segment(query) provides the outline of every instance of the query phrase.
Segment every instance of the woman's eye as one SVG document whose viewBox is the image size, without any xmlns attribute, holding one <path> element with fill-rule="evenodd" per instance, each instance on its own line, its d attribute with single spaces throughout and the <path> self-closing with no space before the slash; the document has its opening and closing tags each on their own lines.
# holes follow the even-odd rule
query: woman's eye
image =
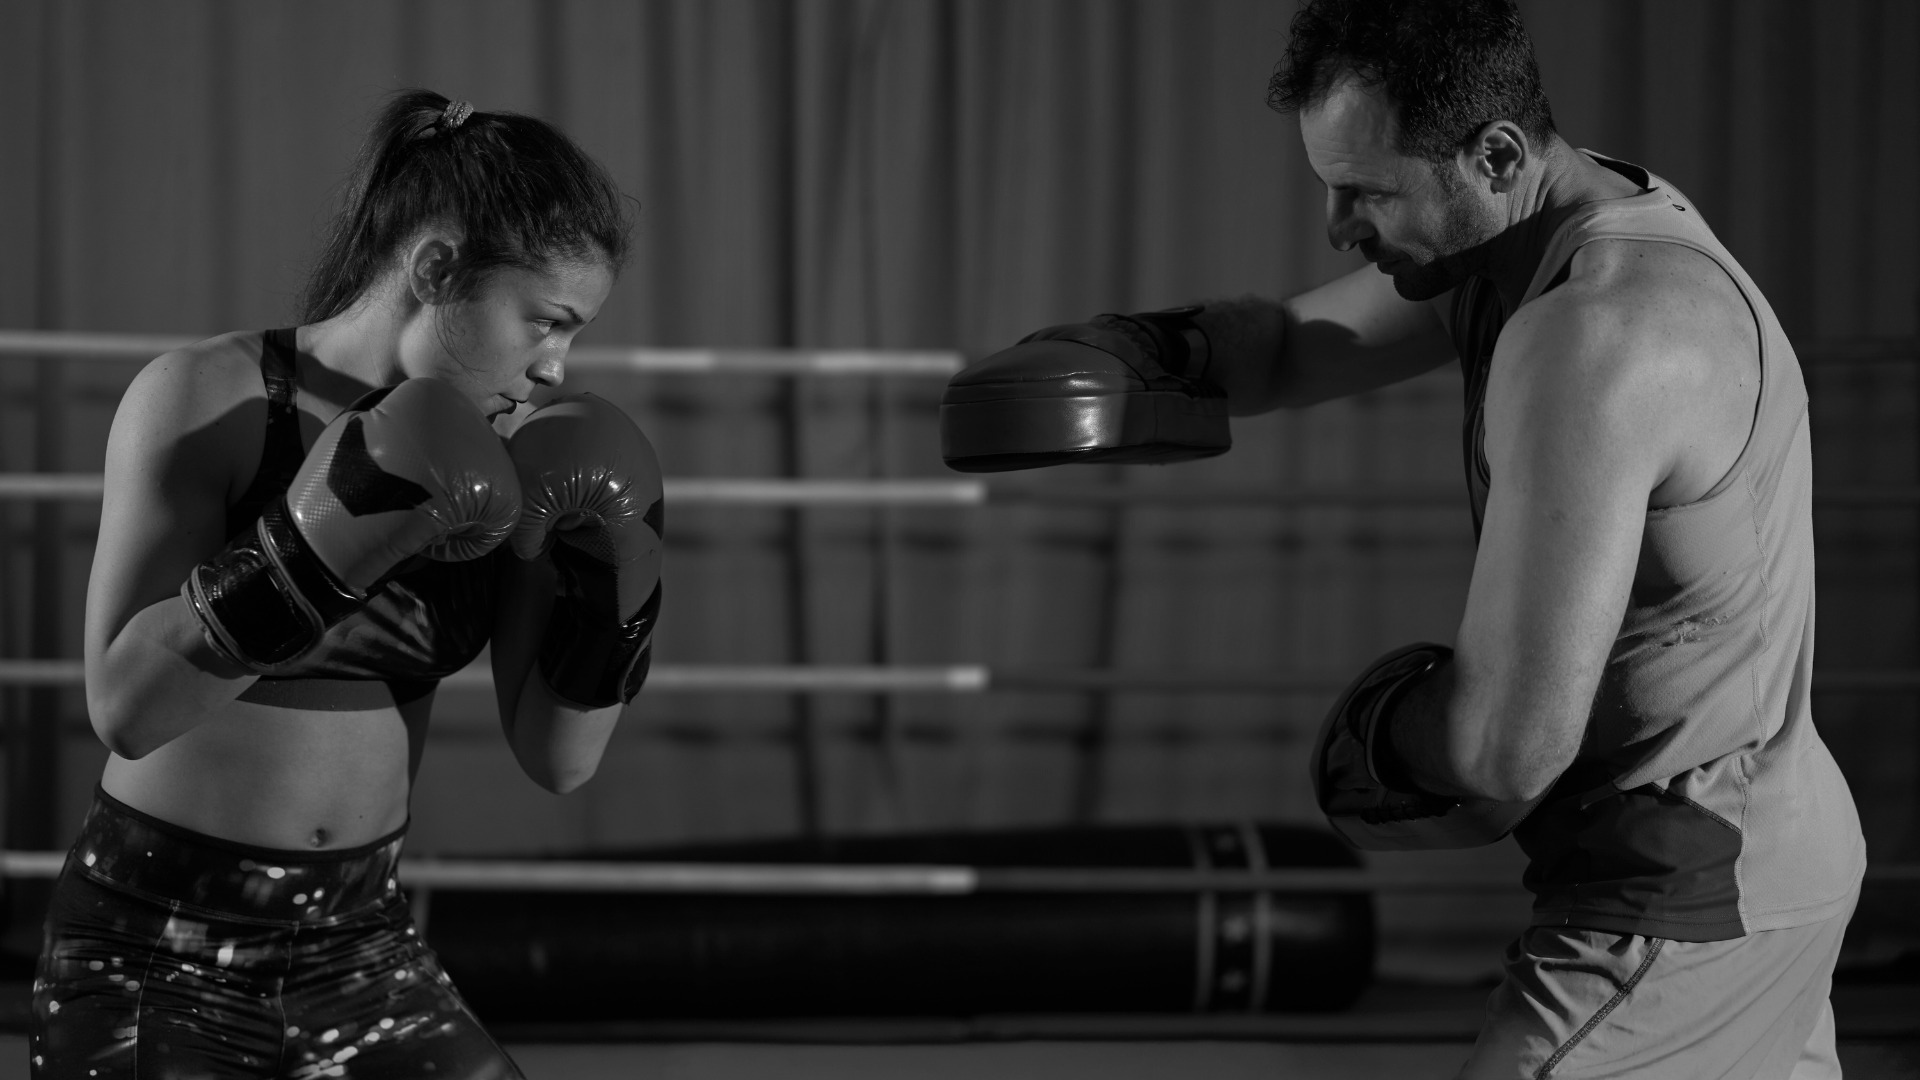
<svg viewBox="0 0 1920 1080">
<path fill-rule="evenodd" d="M 556 320 L 542 319 L 534 319 L 533 324 L 538 330 L 543 335 L 550 333 L 556 324 Z"/>
</svg>

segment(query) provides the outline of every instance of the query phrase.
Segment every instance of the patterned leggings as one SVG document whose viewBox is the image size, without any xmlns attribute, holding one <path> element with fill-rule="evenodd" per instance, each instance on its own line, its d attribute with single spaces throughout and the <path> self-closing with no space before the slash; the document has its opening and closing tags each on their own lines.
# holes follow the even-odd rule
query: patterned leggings
<svg viewBox="0 0 1920 1080">
<path fill-rule="evenodd" d="M 203 1078 L 434 1077 L 449 1080 L 520 1078 L 517 1067 L 480 1026 L 416 931 L 394 876 L 403 832 L 351 850 L 314 853 L 255 848 L 197 834 L 138 812 L 100 791 L 57 884 L 34 987 L 30 1074 L 36 1078 Z"/>
</svg>

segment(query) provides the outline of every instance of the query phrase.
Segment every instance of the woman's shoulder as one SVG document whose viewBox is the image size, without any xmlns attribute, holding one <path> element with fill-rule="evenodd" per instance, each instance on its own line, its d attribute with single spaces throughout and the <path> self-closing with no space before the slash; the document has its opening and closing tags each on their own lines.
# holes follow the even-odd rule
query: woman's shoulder
<svg viewBox="0 0 1920 1080">
<path fill-rule="evenodd" d="M 129 393 L 191 395 L 230 403 L 250 397 L 265 396 L 260 366 L 264 335 L 263 331 L 236 331 L 198 341 L 161 354 L 143 367 L 129 387 Z"/>
<path fill-rule="evenodd" d="M 151 457 L 150 466 L 166 461 L 206 473 L 209 480 L 225 486 L 240 472 L 250 473 L 263 444 L 267 415 L 266 393 L 260 362 L 264 334 L 260 331 L 241 331 L 217 336 L 166 352 L 146 364 L 127 387 L 116 412 L 109 441 L 124 462 Z"/>
<path fill-rule="evenodd" d="M 265 387 L 261 373 L 262 331 L 236 331 L 203 340 L 169 351 L 148 362 L 133 379 L 121 401 L 121 414 L 129 411 L 193 431 L 240 415 L 255 412 L 264 417 Z"/>
</svg>

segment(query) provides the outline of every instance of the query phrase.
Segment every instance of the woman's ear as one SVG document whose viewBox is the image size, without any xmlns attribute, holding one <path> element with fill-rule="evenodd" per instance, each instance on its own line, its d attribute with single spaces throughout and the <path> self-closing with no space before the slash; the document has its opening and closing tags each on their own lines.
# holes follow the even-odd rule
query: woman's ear
<svg viewBox="0 0 1920 1080">
<path fill-rule="evenodd" d="M 453 277 L 460 251 L 458 238 L 436 229 L 421 234 L 408 249 L 405 266 L 408 291 L 414 300 L 423 305 L 443 304 L 453 300 Z"/>
</svg>

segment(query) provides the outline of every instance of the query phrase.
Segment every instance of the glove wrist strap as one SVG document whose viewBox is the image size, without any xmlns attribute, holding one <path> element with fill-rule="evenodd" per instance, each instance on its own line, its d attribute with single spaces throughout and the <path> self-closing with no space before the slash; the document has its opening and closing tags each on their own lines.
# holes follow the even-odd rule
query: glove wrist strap
<svg viewBox="0 0 1920 1080">
<path fill-rule="evenodd" d="M 1426 794 L 1407 774 L 1404 763 L 1394 754 L 1389 740 L 1393 715 L 1409 691 L 1452 655 L 1452 650 L 1441 645 L 1419 644 L 1396 650 L 1377 662 L 1361 679 L 1361 690 L 1353 695 L 1349 716 L 1350 729 L 1366 751 L 1366 769 L 1373 781 L 1387 790 L 1410 794 Z"/>
<path fill-rule="evenodd" d="M 269 505 L 253 528 L 240 533 L 220 552 L 196 566 L 182 585 L 182 594 L 199 621 L 208 644 L 221 656 L 250 671 L 265 674 L 283 669 L 309 651 L 330 628 L 364 606 L 366 598 L 337 579 L 317 557 L 293 525 L 283 499 Z"/>
<path fill-rule="evenodd" d="M 1157 358 L 1168 373 L 1186 381 L 1199 382 L 1205 377 L 1211 358 L 1210 339 L 1194 319 L 1204 311 L 1204 306 L 1195 304 L 1120 317 L 1144 326 L 1155 342 Z"/>
</svg>

